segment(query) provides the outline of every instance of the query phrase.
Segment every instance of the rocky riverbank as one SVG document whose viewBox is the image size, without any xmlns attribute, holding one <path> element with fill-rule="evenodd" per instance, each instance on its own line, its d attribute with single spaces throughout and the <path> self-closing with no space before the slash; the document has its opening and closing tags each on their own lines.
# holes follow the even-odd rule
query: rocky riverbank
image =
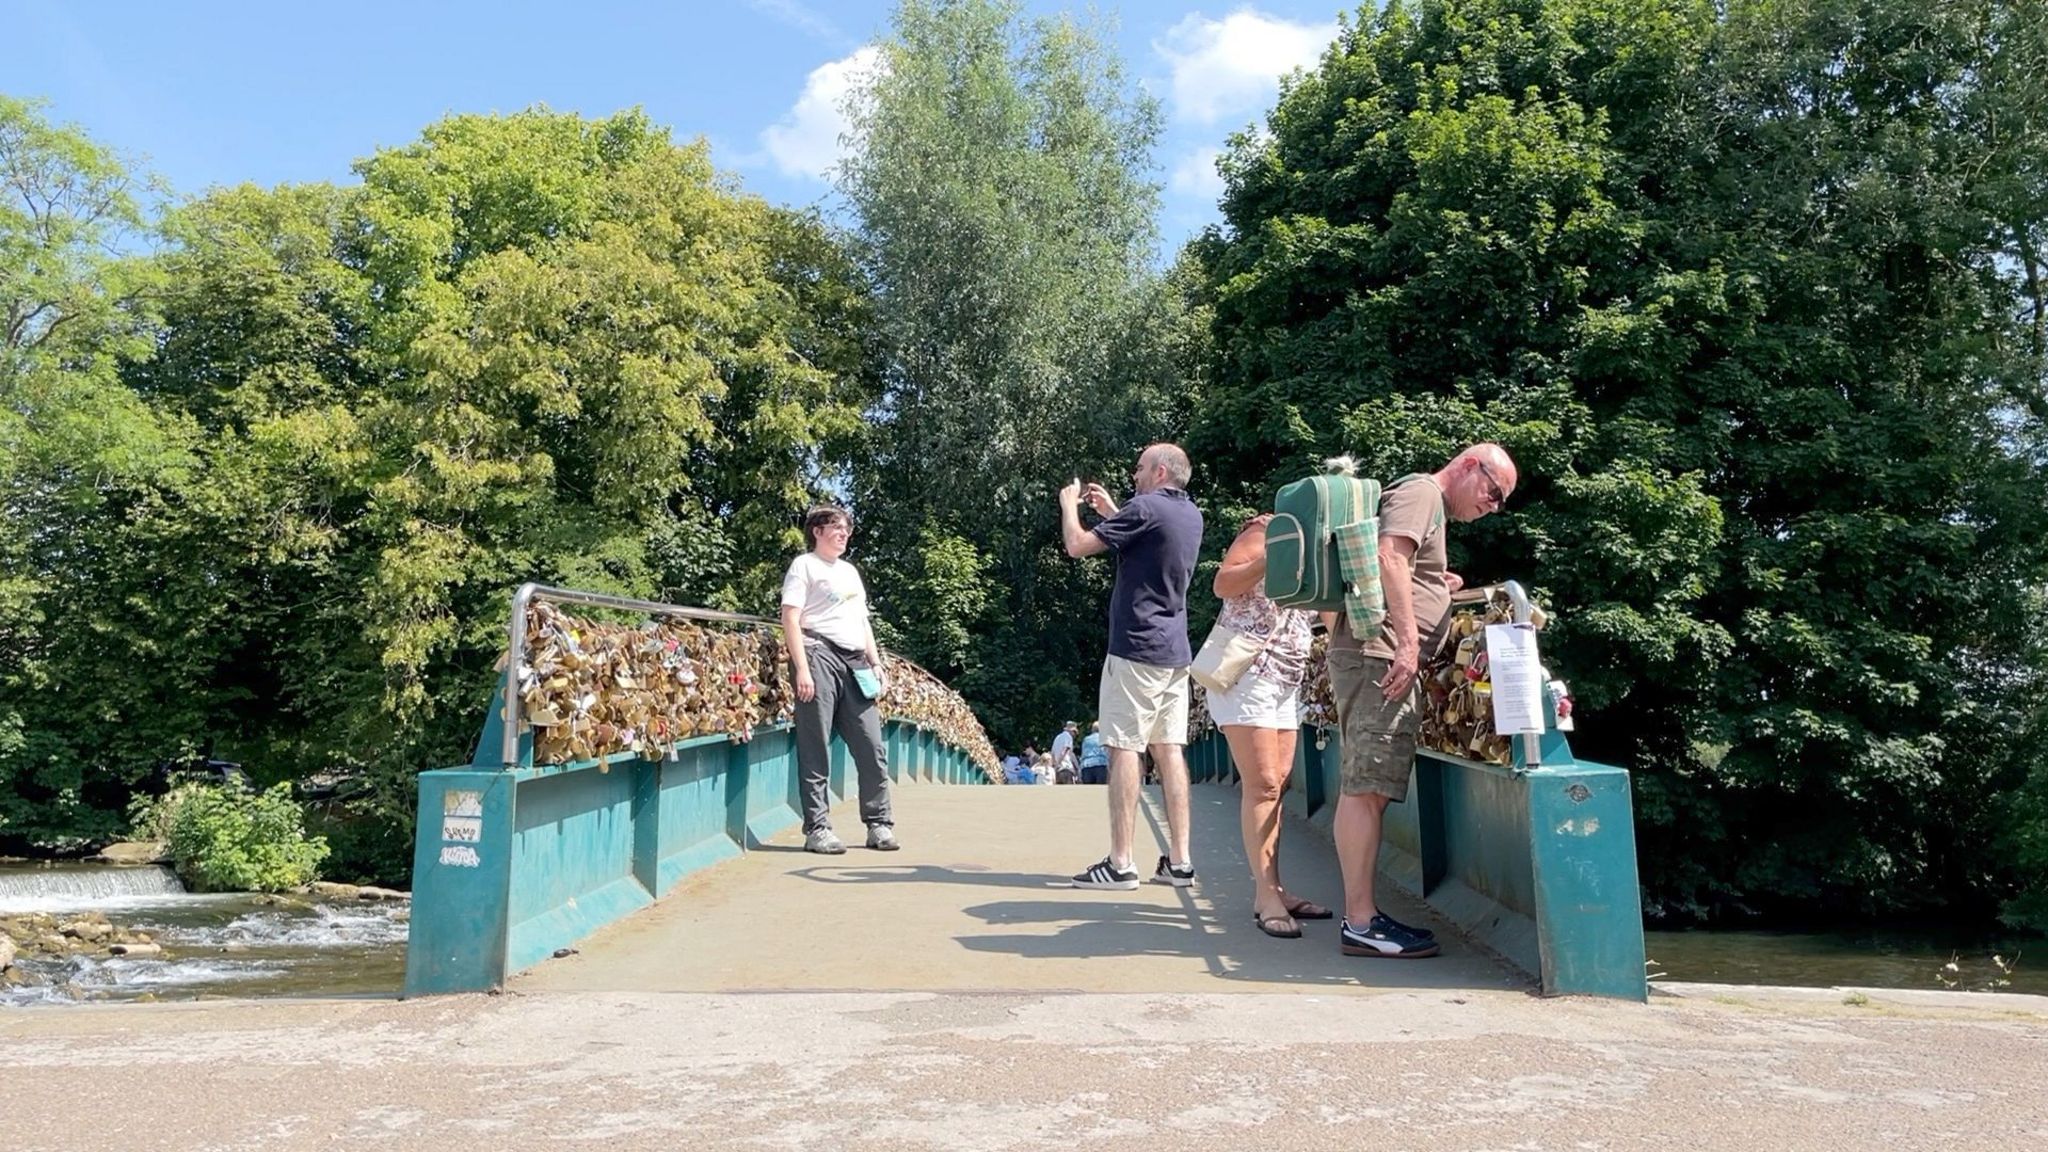
<svg viewBox="0 0 2048 1152">
<path fill-rule="evenodd" d="M 324 882 L 277 894 L 188 894 L 163 870 L 119 868 L 13 871 L 14 906 L 0 902 L 0 1006 L 115 999 L 132 1001 L 217 995 L 301 995 L 382 993 L 397 990 L 409 917 L 407 892 Z"/>
<path fill-rule="evenodd" d="M 98 958 L 161 956 L 164 950 L 151 933 L 115 926 L 104 913 L 86 912 L 71 916 L 48 913 L 30 913 L 0 917 L 0 987 L 13 988 L 42 982 L 25 960 L 45 957 L 60 960 L 82 955 Z"/>
</svg>

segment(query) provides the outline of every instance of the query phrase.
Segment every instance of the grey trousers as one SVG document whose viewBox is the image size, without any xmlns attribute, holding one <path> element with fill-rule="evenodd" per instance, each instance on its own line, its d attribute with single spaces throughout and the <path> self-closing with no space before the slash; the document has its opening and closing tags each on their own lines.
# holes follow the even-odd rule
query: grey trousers
<svg viewBox="0 0 2048 1152">
<path fill-rule="evenodd" d="M 878 703 L 862 696 L 850 666 L 830 645 L 808 640 L 805 651 L 816 690 L 813 700 L 794 702 L 799 786 L 805 834 L 832 826 L 829 815 L 830 737 L 835 730 L 848 748 L 858 772 L 861 815 L 864 825 L 893 825 L 891 795 Z"/>
</svg>

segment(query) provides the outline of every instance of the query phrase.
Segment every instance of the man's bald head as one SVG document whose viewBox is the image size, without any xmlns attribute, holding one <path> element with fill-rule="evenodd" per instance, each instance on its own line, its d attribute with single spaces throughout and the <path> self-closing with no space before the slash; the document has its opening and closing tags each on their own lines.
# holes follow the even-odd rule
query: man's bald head
<svg viewBox="0 0 2048 1152">
<path fill-rule="evenodd" d="M 1464 449 L 1447 464 L 1435 477 L 1444 494 L 1447 513 L 1454 519 L 1465 521 L 1475 520 L 1500 509 L 1518 485 L 1519 476 L 1517 467 L 1504 448 L 1494 442 L 1481 442 Z"/>
</svg>

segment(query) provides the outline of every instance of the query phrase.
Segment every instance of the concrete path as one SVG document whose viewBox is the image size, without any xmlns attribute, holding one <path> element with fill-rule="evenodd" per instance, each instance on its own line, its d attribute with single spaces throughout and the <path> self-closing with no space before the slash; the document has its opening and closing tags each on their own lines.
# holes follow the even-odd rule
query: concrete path
<svg viewBox="0 0 2048 1152">
<path fill-rule="evenodd" d="M 0 1124 L 8 1148 L 38 1152 L 370 1148 L 442 1152 L 597 1146 L 612 1152 L 687 1149 L 1035 1150 L 1374 1149 L 1557 1152 L 1633 1149 L 2024 1152 L 2048 1146 L 2048 1009 L 1780 998 L 1756 990 L 1698 1001 L 1660 996 L 1649 1005 L 1539 999 L 1517 992 L 1324 993 L 1155 994 L 931 993 L 522 993 L 415 1001 L 104 1006 L 0 1013 Z"/>
<path fill-rule="evenodd" d="M 1526 988 L 1526 978 L 1460 939 L 1419 904 L 1388 890 L 1380 894 L 1399 918 L 1432 925 L 1444 939 L 1444 955 L 1414 962 L 1341 956 L 1336 921 L 1304 921 L 1301 939 L 1268 938 L 1252 922 L 1252 884 L 1242 848 L 1236 790 L 1198 785 L 1191 800 L 1197 884 L 1192 890 L 1147 883 L 1130 892 L 1075 890 L 1066 881 L 1107 852 L 1106 794 L 1100 786 L 966 787 L 908 783 L 895 789 L 900 852 L 865 851 L 857 814 L 848 807 L 834 816 L 851 849 L 839 858 L 804 853 L 798 833 L 693 877 L 653 908 L 587 938 L 573 957 L 545 962 L 512 983 L 519 991 L 1052 990 L 1102 992 L 1175 992 Z M 1337 908 L 1342 896 L 1334 854 L 1323 834 L 1292 820 L 1282 834 L 1282 877 L 1295 894 Z M 1166 837 L 1156 787 L 1140 814 L 1137 857 L 1141 873 L 1149 878 Z"/>
<path fill-rule="evenodd" d="M 1048 886 L 1100 856 L 1105 817 L 1099 788 L 973 789 L 915 785 L 900 790 L 904 852 L 821 858 L 772 849 L 720 866 L 653 909 L 515 980 L 504 994 L 419 1000 L 102 1005 L 0 1012 L 0 1144 L 33 1152 L 370 1148 L 443 1152 L 601 1146 L 609 1152 L 682 1149 L 1089 1150 L 1387 1149 L 1519 1152 L 2048 1149 L 2048 998 L 1687 986 L 1638 1004 L 1536 998 L 1519 978 L 1455 939 L 1438 961 L 1392 962 L 1340 958 L 1328 921 L 1297 942 L 1267 939 L 1252 928 L 1231 791 L 1196 789 L 1198 887 L 1103 894 Z M 1327 842 L 1296 826 L 1285 837 L 1284 873 L 1301 894 L 1334 904 L 1338 896 Z"/>
</svg>

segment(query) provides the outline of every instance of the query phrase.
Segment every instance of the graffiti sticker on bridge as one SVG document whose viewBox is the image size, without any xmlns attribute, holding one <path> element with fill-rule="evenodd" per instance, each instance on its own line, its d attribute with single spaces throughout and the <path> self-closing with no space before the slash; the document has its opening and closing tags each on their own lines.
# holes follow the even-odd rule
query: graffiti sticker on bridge
<svg viewBox="0 0 2048 1152">
<path fill-rule="evenodd" d="M 478 790 L 450 790 L 444 793 L 444 815 L 455 817 L 482 817 L 482 793 Z"/>
<path fill-rule="evenodd" d="M 480 867 L 481 861 L 475 848 L 465 845 L 448 845 L 441 848 L 438 861 L 441 865 L 471 868 Z"/>
<path fill-rule="evenodd" d="M 466 843 L 476 843 L 481 841 L 483 824 L 482 818 L 474 817 L 449 816 L 444 818 L 442 840 Z"/>
</svg>

